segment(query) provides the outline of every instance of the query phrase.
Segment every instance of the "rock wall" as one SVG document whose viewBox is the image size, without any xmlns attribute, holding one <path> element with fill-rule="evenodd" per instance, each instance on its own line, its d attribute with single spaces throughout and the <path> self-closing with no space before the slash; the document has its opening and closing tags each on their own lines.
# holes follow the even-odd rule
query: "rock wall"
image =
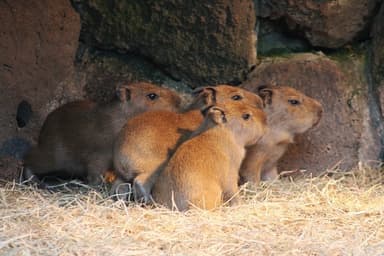
<svg viewBox="0 0 384 256">
<path fill-rule="evenodd" d="M 46 115 L 57 106 L 74 99 L 88 97 L 98 101 L 109 101 L 116 84 L 125 81 L 146 80 L 172 87 L 184 93 L 199 85 L 225 83 L 251 85 L 262 83 L 288 84 L 321 101 L 325 109 L 324 117 L 318 127 L 299 137 L 280 164 L 281 170 L 304 169 L 312 171 L 320 171 L 337 166 L 342 169 L 350 169 L 359 163 L 376 165 L 383 160 L 384 124 L 384 5 L 382 0 L 281 0 L 246 0 L 232 1 L 226 0 L 202 1 L 154 0 L 136 1 L 68 0 L 12 1 L 2 0 L 0 4 L 0 82 L 0 129 L 0 178 L 16 178 L 15 170 L 21 165 L 20 159 L 31 144 L 35 143 L 39 130 Z"/>
<path fill-rule="evenodd" d="M 209 83 L 221 83 L 231 81 L 239 83 L 245 76 L 250 67 L 254 65 L 256 61 L 254 25 L 255 19 L 253 4 L 252 0 L 243 0 L 233 1 L 227 0 L 199 1 L 157 0 L 135 1 L 74 0 L 74 3 L 82 18 L 82 30 L 81 39 L 86 44 L 101 49 L 111 49 L 115 51 L 135 53 L 148 59 L 177 80 L 181 79 L 188 82 L 192 87 Z"/>
<path fill-rule="evenodd" d="M 0 84 L 1 88 L 0 101 L 0 166 L 9 171 L 0 172 L 0 177 L 12 178 L 16 172 L 6 166 L 15 166 L 12 162 L 14 158 L 20 159 L 36 137 L 39 129 L 47 113 L 64 102 L 82 95 L 82 90 L 77 86 L 75 77 L 74 60 L 77 48 L 80 31 L 80 17 L 72 7 L 70 2 L 66 0 L 51 0 L 29 1 L 16 0 L 12 1 L 0 1 Z"/>
<path fill-rule="evenodd" d="M 258 16 L 272 20 L 282 19 L 287 26 L 287 29 L 303 35 L 308 39 L 312 46 L 330 48 L 338 48 L 355 40 L 363 40 L 369 33 L 370 26 L 381 0 L 350 0 L 346 1 L 342 0 L 255 0 L 256 9 Z"/>
</svg>

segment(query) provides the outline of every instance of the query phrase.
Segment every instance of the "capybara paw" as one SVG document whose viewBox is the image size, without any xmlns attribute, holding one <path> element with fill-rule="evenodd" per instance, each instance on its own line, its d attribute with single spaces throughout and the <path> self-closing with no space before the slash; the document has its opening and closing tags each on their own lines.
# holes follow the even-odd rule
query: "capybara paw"
<svg viewBox="0 0 384 256">
<path fill-rule="evenodd" d="M 135 180 L 133 184 L 133 189 L 135 201 L 144 203 L 145 204 L 149 203 L 151 200 L 150 190 L 148 192 L 144 185 L 140 183 L 141 182 Z"/>
</svg>

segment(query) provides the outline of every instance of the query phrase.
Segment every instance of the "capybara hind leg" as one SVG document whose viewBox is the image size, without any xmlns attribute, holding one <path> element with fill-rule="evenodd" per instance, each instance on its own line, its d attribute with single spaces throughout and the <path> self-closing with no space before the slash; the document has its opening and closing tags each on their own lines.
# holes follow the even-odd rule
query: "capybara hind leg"
<svg viewBox="0 0 384 256">
<path fill-rule="evenodd" d="M 88 184 L 92 186 L 96 186 L 101 184 L 103 180 L 103 174 L 110 166 L 109 162 L 105 155 L 99 154 L 101 155 L 94 155 L 88 163 L 87 168 L 87 180 Z"/>
<path fill-rule="evenodd" d="M 24 159 L 24 166 L 29 169 L 29 172 L 25 173 L 29 176 L 31 173 L 36 174 L 45 174 L 51 172 L 49 171 L 53 171 L 55 166 L 53 164 L 54 162 L 52 158 L 52 153 L 48 151 L 46 152 L 43 151 L 36 147 L 30 150 L 27 154 Z"/>
<path fill-rule="evenodd" d="M 51 152 L 45 152 L 36 147 L 31 149 L 27 154 L 24 160 L 24 167 L 20 179 L 21 182 L 26 183 L 36 184 L 43 188 L 44 188 L 46 184 L 42 183 L 40 179 L 36 175 L 43 175 L 56 170 L 55 169 L 54 160 Z"/>
<path fill-rule="evenodd" d="M 46 184 L 39 179 L 29 167 L 24 167 L 20 176 L 20 183 L 23 184 L 34 184 L 38 186 L 39 188 L 44 189 L 47 187 L 47 184 Z"/>
<path fill-rule="evenodd" d="M 261 178 L 261 173 L 260 168 L 256 168 L 258 169 L 242 169 L 240 172 L 239 186 L 240 185 L 242 185 L 248 182 L 249 182 L 256 186 L 259 185 Z"/>
<path fill-rule="evenodd" d="M 102 177 L 96 173 L 94 172 L 89 172 L 86 178 L 87 182 L 90 186 L 97 186 L 101 184 L 102 182 Z"/>
<path fill-rule="evenodd" d="M 195 191 L 191 191 L 187 194 L 190 194 L 190 198 L 189 202 L 192 207 L 197 207 L 203 209 L 211 210 L 218 207 L 222 204 L 223 198 L 223 192 L 221 188 L 218 184 L 207 184 L 210 186 L 204 186 L 204 191 L 200 191 L 202 190 L 197 188 L 196 189 Z"/>
<path fill-rule="evenodd" d="M 252 148 L 249 148 L 247 152 L 246 157 L 243 161 L 239 172 L 240 175 L 239 184 L 242 185 L 248 182 L 252 183 L 252 184 L 257 186 L 260 182 L 261 178 L 262 167 L 263 165 L 264 157 L 256 155 L 255 148 L 251 147 Z"/>
<path fill-rule="evenodd" d="M 151 195 L 152 183 L 152 179 L 151 174 L 146 173 L 142 173 L 135 177 L 133 184 L 133 188 L 135 201 L 140 201 L 144 203 L 148 203 L 152 201 L 153 201 Z"/>
<path fill-rule="evenodd" d="M 234 205 L 238 204 L 240 202 L 239 195 L 238 196 L 239 192 L 238 186 L 236 181 L 235 183 L 223 193 L 223 201 L 225 204 Z"/>
<path fill-rule="evenodd" d="M 26 181 L 27 182 L 31 181 L 34 182 L 38 182 L 39 180 L 33 172 L 29 167 L 24 167 L 21 174 L 21 180 L 22 182 Z"/>
<path fill-rule="evenodd" d="M 275 167 L 273 168 L 262 172 L 261 176 L 261 180 L 266 181 L 270 180 L 274 180 L 274 179 L 278 178 L 279 174 L 278 175 L 277 167 Z"/>
</svg>

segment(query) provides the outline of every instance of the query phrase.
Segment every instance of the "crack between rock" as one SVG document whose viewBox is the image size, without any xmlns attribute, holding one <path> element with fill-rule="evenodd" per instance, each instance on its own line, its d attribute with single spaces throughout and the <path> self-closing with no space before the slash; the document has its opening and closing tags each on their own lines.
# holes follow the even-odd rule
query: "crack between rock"
<svg viewBox="0 0 384 256">
<path fill-rule="evenodd" d="M 378 133 L 380 140 L 381 147 L 379 155 L 379 160 L 384 160 L 384 121 L 380 107 L 376 83 L 373 78 L 372 69 L 373 71 L 373 55 L 372 42 L 367 46 L 366 63 L 364 68 L 364 72 L 367 80 L 368 88 L 368 102 L 371 102 L 368 107 L 369 107 L 369 113 L 373 128 L 378 131 Z"/>
<path fill-rule="evenodd" d="M 190 86 L 188 82 L 176 77 L 169 72 L 160 64 L 159 64 L 149 57 L 144 55 L 139 52 L 135 51 L 130 51 L 118 49 L 107 49 L 95 46 L 92 46 L 81 40 L 79 40 L 79 42 L 85 49 L 87 48 L 93 50 L 102 54 L 111 55 L 123 59 L 133 57 L 131 58 L 136 58 L 140 59 L 148 65 L 152 66 L 155 69 L 162 73 L 163 75 L 176 82 L 182 82 Z M 79 48 L 82 46 L 79 46 L 76 54 L 76 58 L 75 58 L 77 63 L 81 62 L 83 56 L 82 56 L 84 51 Z"/>
</svg>

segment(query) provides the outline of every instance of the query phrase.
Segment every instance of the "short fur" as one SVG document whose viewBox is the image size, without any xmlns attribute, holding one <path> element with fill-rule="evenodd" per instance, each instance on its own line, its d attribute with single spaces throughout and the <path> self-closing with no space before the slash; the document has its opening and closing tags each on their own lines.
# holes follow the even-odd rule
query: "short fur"
<svg viewBox="0 0 384 256">
<path fill-rule="evenodd" d="M 235 102 L 251 104 L 258 108 L 262 108 L 263 103 L 260 97 L 255 94 L 236 87 L 225 85 L 219 85 L 215 87 L 207 87 L 199 88 L 194 92 L 197 96 L 186 112 L 182 113 L 175 113 L 167 111 L 160 111 L 143 113 L 128 121 L 121 131 L 116 140 L 114 148 L 114 165 L 116 172 L 119 177 L 114 183 L 111 190 L 112 194 L 122 194 L 127 192 L 127 187 L 121 186 L 121 183 L 133 181 L 134 192 L 136 199 L 143 199 L 146 203 L 150 198 L 150 192 L 159 171 L 164 165 L 177 146 L 201 124 L 204 119 L 199 110 L 215 103 Z"/>
<path fill-rule="evenodd" d="M 238 193 L 238 172 L 246 151 L 245 147 L 256 143 L 265 132 L 266 128 L 266 117 L 262 110 L 246 104 L 236 104 L 228 101 L 224 106 L 214 106 L 209 109 L 207 117 L 199 129 L 197 134 L 182 144 L 178 148 L 159 177 L 153 188 L 153 198 L 155 202 L 180 211 L 188 210 L 191 206 L 212 210 L 227 201 L 234 203 L 238 199 L 234 196 Z"/>
<path fill-rule="evenodd" d="M 251 182 L 257 185 L 261 179 L 265 180 L 278 178 L 277 162 L 282 157 L 286 150 L 288 145 L 294 141 L 294 136 L 305 132 L 317 124 L 321 117 L 323 110 L 321 104 L 317 101 L 290 87 L 284 86 L 260 86 L 257 93 L 263 98 L 265 105 L 265 112 L 267 116 L 267 121 L 269 130 L 257 144 L 247 149 L 247 153 L 240 170 L 240 174 L 241 178 L 240 183 Z"/>
<path fill-rule="evenodd" d="M 117 97 L 111 103 L 104 105 L 99 105 L 88 100 L 77 101 L 63 105 L 48 115 L 41 130 L 37 146 L 31 149 L 25 158 L 24 178 L 40 182 L 34 175 L 45 175 L 52 172 L 60 172 L 70 176 L 83 177 L 92 185 L 100 183 L 102 173 L 112 166 L 112 150 L 114 138 L 128 119 L 144 111 L 161 109 L 175 111 L 179 109 L 181 101 L 180 97 L 173 91 L 151 84 L 142 82 L 133 84 L 118 86 L 117 91 Z"/>
</svg>

